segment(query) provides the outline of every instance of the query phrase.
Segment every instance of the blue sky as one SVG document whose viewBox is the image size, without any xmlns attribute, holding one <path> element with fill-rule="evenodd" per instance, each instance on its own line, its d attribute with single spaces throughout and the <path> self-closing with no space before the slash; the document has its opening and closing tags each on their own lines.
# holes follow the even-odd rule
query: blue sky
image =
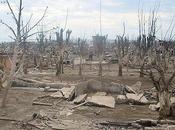
<svg viewBox="0 0 175 130">
<path fill-rule="evenodd" d="M 46 17 L 42 23 L 44 25 L 44 29 L 46 30 L 53 27 L 59 26 L 64 27 L 67 8 L 69 12 L 67 28 L 73 30 L 72 37 L 76 38 L 85 36 L 89 39 L 93 35 L 99 33 L 99 16 L 100 0 L 23 0 L 24 4 L 23 18 L 25 22 L 30 16 L 33 12 L 33 19 L 31 24 L 35 22 L 42 14 L 46 6 L 49 6 Z M 108 34 L 109 38 L 115 38 L 116 35 L 121 35 L 123 31 L 123 21 L 126 25 L 126 33 L 131 37 L 137 36 L 138 32 L 138 22 L 137 13 L 139 0 L 102 0 L 102 30 L 103 34 Z M 141 0 L 141 5 L 147 18 L 149 15 L 149 11 L 153 8 L 155 4 L 160 2 L 159 17 L 159 21 L 158 26 L 162 26 L 161 30 L 158 34 L 159 37 L 165 33 L 171 20 L 175 13 L 175 4 L 174 0 Z M 14 22 L 10 15 L 7 7 L 5 4 L 0 4 L 0 19 L 8 23 L 15 28 Z M 2 25 L 0 25 L 0 41 L 10 41 L 9 35 L 12 35 L 8 29 Z M 19 0 L 9 0 L 12 4 L 12 6 L 15 10 Z M 54 36 L 54 31 L 50 33 Z M 35 40 L 35 37 L 30 38 Z"/>
</svg>

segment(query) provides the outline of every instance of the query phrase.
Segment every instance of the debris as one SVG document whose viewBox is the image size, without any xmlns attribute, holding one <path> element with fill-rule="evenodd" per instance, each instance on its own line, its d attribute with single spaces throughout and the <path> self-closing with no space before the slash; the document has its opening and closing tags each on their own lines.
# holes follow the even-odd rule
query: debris
<svg viewBox="0 0 175 130">
<path fill-rule="evenodd" d="M 133 93 L 137 93 L 133 91 L 135 90 L 133 90 L 128 86 L 122 84 L 111 82 L 112 83 L 98 81 L 96 80 L 88 80 L 90 81 L 86 81 L 79 84 L 75 86 L 75 96 L 78 96 L 86 93 L 95 92 L 100 92 L 113 93 L 118 94 Z"/>
<path fill-rule="evenodd" d="M 160 103 L 156 104 L 153 104 L 149 105 L 149 109 L 151 109 L 153 111 L 158 111 L 160 107 Z"/>
<path fill-rule="evenodd" d="M 110 96 L 91 96 L 93 97 L 88 97 L 87 100 L 88 103 L 90 103 L 100 106 L 105 106 L 111 108 L 115 108 L 115 101 L 114 97 Z"/>
<path fill-rule="evenodd" d="M 74 109 L 82 106 L 88 103 L 87 101 L 86 101 L 82 103 L 78 105 L 77 105 L 70 109 Z"/>
<path fill-rule="evenodd" d="M 103 126 L 114 126 L 120 128 L 122 127 L 123 130 L 130 128 L 134 129 L 133 130 L 137 129 L 141 129 L 142 127 L 142 126 L 136 123 L 131 122 L 127 121 L 108 121 L 104 122 L 98 123 Z"/>
<path fill-rule="evenodd" d="M 157 126 L 158 122 L 157 120 L 147 119 L 141 119 L 136 121 L 134 121 L 142 126 L 146 127 L 150 127 Z"/>
<path fill-rule="evenodd" d="M 59 91 L 52 94 L 50 96 L 54 98 L 64 98 L 70 100 L 72 99 L 75 91 L 73 90 L 75 90 L 75 86 L 70 86 L 72 87 L 65 87 L 59 90 Z"/>
<path fill-rule="evenodd" d="M 131 89 L 132 87 L 133 92 L 140 93 L 141 91 L 142 82 L 139 81 L 137 82 L 130 87 Z"/>
<path fill-rule="evenodd" d="M 20 78 L 19 80 L 19 78 L 12 81 L 12 86 L 15 87 L 27 87 L 31 88 L 29 87 L 40 88 L 47 88 L 45 87 L 55 88 L 59 89 L 64 87 L 65 85 L 66 84 L 58 83 L 51 83 L 41 82 L 36 80 L 28 79 L 24 79 Z"/>
<path fill-rule="evenodd" d="M 167 130 L 175 130 L 175 125 L 171 125 L 167 127 Z"/>
<path fill-rule="evenodd" d="M 51 94 L 50 97 L 55 98 L 63 98 L 64 96 L 61 91 L 57 91 L 57 92 Z"/>
<path fill-rule="evenodd" d="M 136 103 L 147 104 L 148 102 L 148 101 L 143 94 L 133 94 L 127 93 L 126 95 L 127 99 L 135 101 L 133 102 Z"/>
<path fill-rule="evenodd" d="M 126 127 L 131 126 L 132 122 L 128 122 L 124 121 L 123 122 L 119 121 L 121 122 L 117 121 L 116 122 L 110 121 L 106 121 L 98 123 L 101 125 L 111 126 L 109 125 L 114 126 L 119 126 Z"/>
<path fill-rule="evenodd" d="M 124 95 L 119 95 L 118 94 L 117 99 L 122 100 L 126 100 L 126 96 Z"/>
<path fill-rule="evenodd" d="M 116 103 L 120 104 L 124 103 L 128 103 L 126 102 L 128 101 L 125 95 L 118 95 L 116 98 Z"/>
<path fill-rule="evenodd" d="M 77 127 L 79 127 L 78 123 L 73 122 L 75 121 L 69 120 L 63 120 L 58 122 L 56 121 L 49 121 L 48 120 L 47 125 L 53 129 L 51 130 L 63 130 L 76 129 L 76 130 L 80 128 Z"/>
<path fill-rule="evenodd" d="M 43 88 L 39 88 L 29 87 L 12 87 L 13 90 L 29 90 L 42 92 L 45 90 Z"/>
<path fill-rule="evenodd" d="M 106 96 L 108 94 L 105 92 L 98 92 L 93 95 L 97 96 Z"/>
<path fill-rule="evenodd" d="M 47 87 L 45 87 L 44 90 L 44 92 L 57 92 L 59 89 Z"/>
<path fill-rule="evenodd" d="M 168 130 L 166 128 L 162 127 L 145 127 L 144 130 Z"/>
<path fill-rule="evenodd" d="M 144 119 L 143 119 L 139 119 L 141 120 L 131 121 L 106 121 L 98 123 L 99 124 L 103 126 L 117 126 L 114 128 L 118 127 L 116 128 L 121 128 L 121 126 L 123 130 L 128 129 L 136 130 L 137 129 L 142 130 L 140 129 L 149 130 L 175 130 L 175 126 L 173 121 L 161 120 Z"/>
<path fill-rule="evenodd" d="M 33 102 L 32 105 L 37 105 L 48 106 L 52 106 L 52 104 L 46 103 L 37 102 Z"/>
<path fill-rule="evenodd" d="M 75 86 L 70 86 L 72 87 L 68 88 L 65 87 L 59 90 L 63 93 L 64 97 L 65 98 L 69 100 L 71 100 L 73 96 L 75 91 L 73 90 L 75 90 Z"/>
<path fill-rule="evenodd" d="M 40 126 L 40 124 L 31 122 L 29 122 L 25 125 L 29 125 L 36 128 L 40 130 L 44 130 L 45 128 L 45 126 Z"/>
<path fill-rule="evenodd" d="M 137 92 L 130 87 L 126 85 L 127 94 L 128 93 L 132 93 L 137 94 Z"/>
<path fill-rule="evenodd" d="M 42 109 L 39 113 L 42 118 L 47 116 L 46 111 L 45 113 Z"/>
<path fill-rule="evenodd" d="M 71 110 L 67 108 L 65 108 L 65 109 L 59 112 L 61 116 L 68 116 L 73 114 L 73 110 L 71 108 Z"/>
<path fill-rule="evenodd" d="M 160 103 L 156 103 L 158 104 L 152 104 L 149 106 L 149 110 L 150 109 L 153 111 L 158 111 L 160 107 Z M 175 102 L 175 97 L 171 97 L 170 101 L 171 99 L 171 112 L 172 116 L 175 115 L 175 112 L 173 111 L 174 109 L 173 110 Z"/>
<path fill-rule="evenodd" d="M 82 94 L 84 95 L 81 95 L 75 98 L 73 101 L 74 104 L 78 104 L 82 103 L 86 100 L 87 96 L 87 94 Z"/>
<path fill-rule="evenodd" d="M 100 109 L 99 111 L 95 111 L 94 114 L 96 115 L 100 115 L 100 111 L 101 113 Z"/>
<path fill-rule="evenodd" d="M 15 119 L 8 118 L 4 117 L 0 117 L 0 120 L 7 121 L 12 121 L 19 122 L 19 120 Z"/>
</svg>

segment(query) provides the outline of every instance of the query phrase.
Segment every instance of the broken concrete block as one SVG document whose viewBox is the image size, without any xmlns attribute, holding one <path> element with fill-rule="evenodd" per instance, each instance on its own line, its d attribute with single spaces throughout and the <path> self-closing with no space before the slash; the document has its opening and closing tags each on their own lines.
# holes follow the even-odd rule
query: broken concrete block
<svg viewBox="0 0 175 130">
<path fill-rule="evenodd" d="M 86 100 L 87 96 L 87 94 L 82 94 L 84 95 L 81 95 L 77 97 L 73 100 L 73 103 L 78 104 L 82 103 Z"/>
<path fill-rule="evenodd" d="M 125 87 L 125 91 L 128 93 L 132 93 L 137 94 L 137 92 L 129 86 L 126 85 Z"/>
<path fill-rule="evenodd" d="M 145 96 L 142 95 L 144 94 L 133 94 L 127 93 L 126 95 L 127 99 L 136 101 L 137 102 L 145 104 L 149 102 L 148 101 Z"/>
<path fill-rule="evenodd" d="M 119 95 L 118 94 L 117 99 L 122 100 L 126 100 L 126 96 L 124 95 Z"/>
<path fill-rule="evenodd" d="M 130 93 L 138 94 L 142 92 L 141 91 L 142 82 L 139 81 L 137 82 L 131 86 L 127 86 L 126 84 L 126 91 Z"/>
<path fill-rule="evenodd" d="M 149 105 L 149 109 L 151 109 L 153 111 L 158 111 L 160 107 L 160 103 L 156 104 L 153 104 Z"/>
<path fill-rule="evenodd" d="M 53 93 L 49 96 L 51 97 L 56 98 L 62 98 L 63 96 L 61 92 L 59 90 L 58 92 Z"/>
<path fill-rule="evenodd" d="M 88 97 L 87 100 L 88 103 L 91 103 L 95 105 L 101 106 L 105 106 L 111 108 L 115 108 L 115 101 L 114 97 L 110 96 L 91 96 L 93 97 Z"/>
<path fill-rule="evenodd" d="M 95 96 L 106 96 L 108 94 L 105 92 L 98 92 L 93 95 Z"/>
<path fill-rule="evenodd" d="M 70 86 L 72 87 L 68 88 L 65 87 L 59 90 L 63 93 L 64 97 L 65 98 L 70 100 L 73 96 L 75 91 L 75 86 Z"/>
<path fill-rule="evenodd" d="M 116 98 L 116 103 L 120 104 L 128 102 L 127 101 L 126 96 L 124 95 L 118 95 Z"/>
<path fill-rule="evenodd" d="M 69 100 L 73 97 L 75 88 L 75 86 L 71 86 L 70 88 L 66 87 L 63 88 L 59 90 L 59 91 L 52 94 L 50 96 L 54 98 L 63 98 L 64 96 L 64 98 Z"/>
</svg>

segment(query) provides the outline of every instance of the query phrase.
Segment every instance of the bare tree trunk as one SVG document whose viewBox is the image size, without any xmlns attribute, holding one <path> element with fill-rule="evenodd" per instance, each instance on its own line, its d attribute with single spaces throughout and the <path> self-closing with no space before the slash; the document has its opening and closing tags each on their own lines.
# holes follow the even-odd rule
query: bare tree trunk
<svg viewBox="0 0 175 130">
<path fill-rule="evenodd" d="M 119 62 L 119 67 L 118 76 L 123 76 L 122 67 L 122 63 L 120 59 Z"/>
<path fill-rule="evenodd" d="M 34 60 L 33 58 L 34 62 L 34 66 L 37 67 L 37 58 L 35 54 L 34 56 Z"/>
<path fill-rule="evenodd" d="M 72 62 L 72 69 L 75 69 L 74 59 Z"/>
<path fill-rule="evenodd" d="M 13 63 L 11 67 L 10 73 L 9 77 L 7 81 L 7 87 L 6 85 L 5 89 L 2 100 L 1 107 L 5 107 L 6 105 L 6 101 L 8 93 L 8 91 L 11 87 L 13 78 L 14 78 L 15 71 L 16 69 L 17 55 L 17 47 L 16 45 L 14 49 L 13 60 L 12 58 Z"/>
<path fill-rule="evenodd" d="M 121 63 L 119 63 L 119 64 L 118 76 L 123 76 L 123 73 L 122 68 L 123 68 Z"/>
<path fill-rule="evenodd" d="M 158 93 L 160 105 L 159 116 L 161 118 L 165 118 L 169 116 L 170 116 L 170 107 L 171 109 L 170 97 L 171 97 L 169 92 L 167 91 L 169 90 L 166 90 L 162 91 Z"/>
<path fill-rule="evenodd" d="M 56 66 L 56 76 L 60 75 L 59 74 L 59 63 L 57 61 Z"/>
<path fill-rule="evenodd" d="M 62 74 L 63 74 L 63 69 L 64 71 L 63 66 L 63 56 L 61 54 L 60 58 L 59 63 L 57 63 L 56 67 L 57 71 L 56 72 L 56 76 L 58 76 Z"/>
<path fill-rule="evenodd" d="M 42 56 L 40 56 L 39 61 L 39 69 L 41 73 L 43 68 L 42 61 Z"/>
<path fill-rule="evenodd" d="M 127 62 L 127 75 L 129 71 L 129 66 Z"/>
<path fill-rule="evenodd" d="M 144 77 L 144 69 L 143 64 L 140 69 L 140 77 Z"/>
<path fill-rule="evenodd" d="M 82 56 L 80 56 L 80 60 L 79 69 L 79 76 L 82 76 Z"/>
<path fill-rule="evenodd" d="M 99 59 L 99 75 L 102 80 L 102 70 L 103 72 L 102 63 L 102 56 L 100 56 Z"/>
<path fill-rule="evenodd" d="M 90 61 L 90 70 L 92 70 L 92 61 Z"/>
<path fill-rule="evenodd" d="M 28 72 L 27 67 L 28 69 L 28 62 L 27 64 L 28 60 L 27 62 L 27 57 L 25 53 L 23 56 L 23 63 L 24 61 L 23 66 L 23 70 L 24 74 L 27 74 Z"/>
</svg>

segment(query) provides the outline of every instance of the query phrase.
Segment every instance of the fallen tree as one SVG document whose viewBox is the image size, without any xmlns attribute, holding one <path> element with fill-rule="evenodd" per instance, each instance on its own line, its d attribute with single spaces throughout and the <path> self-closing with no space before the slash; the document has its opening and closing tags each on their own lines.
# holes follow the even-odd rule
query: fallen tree
<svg viewBox="0 0 175 130">
<path fill-rule="evenodd" d="M 12 87 L 26 87 L 41 88 L 46 88 L 47 87 L 60 89 L 66 86 L 64 85 L 66 84 L 60 83 L 47 83 L 33 80 L 21 79 L 16 79 L 12 81 Z"/>
<path fill-rule="evenodd" d="M 126 85 L 116 83 L 112 82 L 110 83 L 106 82 L 102 82 L 95 80 L 89 80 L 84 82 L 83 82 L 75 86 L 75 95 L 76 97 L 83 94 L 93 92 L 103 92 L 112 93 L 125 95 L 127 93 L 136 93 L 135 91 L 128 86 Z"/>
</svg>

